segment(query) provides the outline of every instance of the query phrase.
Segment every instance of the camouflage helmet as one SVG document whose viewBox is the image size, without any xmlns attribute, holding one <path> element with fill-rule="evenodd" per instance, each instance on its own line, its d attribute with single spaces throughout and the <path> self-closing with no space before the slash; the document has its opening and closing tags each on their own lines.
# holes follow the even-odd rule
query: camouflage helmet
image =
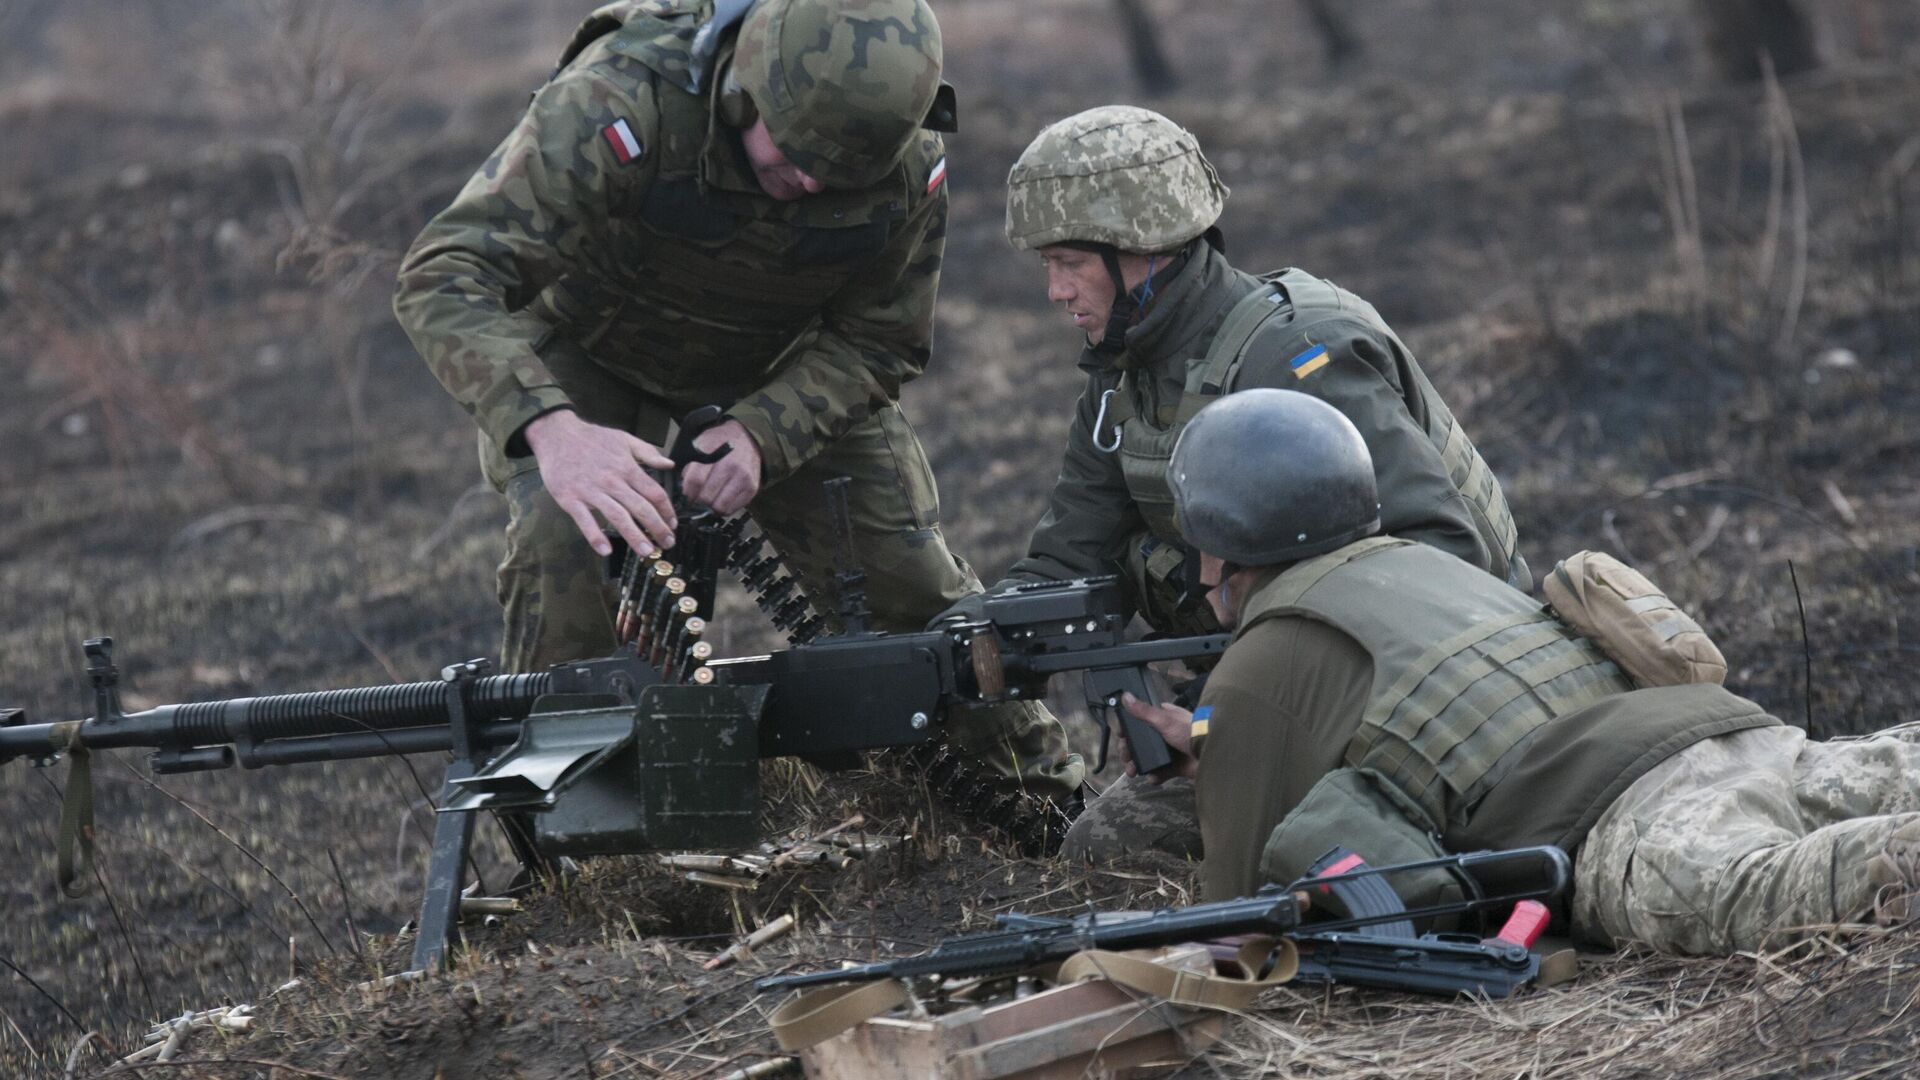
<svg viewBox="0 0 1920 1080">
<path fill-rule="evenodd" d="M 1045 127 L 1018 159 L 1009 174 L 1006 231 L 1015 248 L 1025 250 L 1066 242 L 1101 244 L 1137 254 L 1171 250 L 1205 233 L 1220 216 L 1228 192 L 1191 133 L 1156 112 L 1131 106 L 1106 106 L 1085 111 Z"/>
<path fill-rule="evenodd" d="M 758 0 L 747 14 L 737 37 L 732 76 L 753 102 L 773 142 L 792 164 L 830 188 L 864 188 L 878 182 L 895 166 L 926 118 L 940 85 L 942 45 L 939 27 L 926 0 Z"/>
<path fill-rule="evenodd" d="M 1299 391 L 1259 388 L 1229 394 L 1202 408 L 1182 430 L 1166 471 L 1182 536 L 1196 548 L 1238 566 L 1261 566 L 1300 560 L 1336 549 L 1381 529 L 1375 475 L 1368 447 L 1353 423 L 1331 405 Z"/>
</svg>

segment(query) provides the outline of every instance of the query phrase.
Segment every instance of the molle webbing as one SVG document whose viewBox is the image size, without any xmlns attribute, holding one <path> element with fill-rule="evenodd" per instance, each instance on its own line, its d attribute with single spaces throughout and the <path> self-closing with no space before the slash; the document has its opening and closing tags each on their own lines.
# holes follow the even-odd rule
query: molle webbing
<svg viewBox="0 0 1920 1080">
<path fill-rule="evenodd" d="M 1501 758 L 1541 724 L 1629 688 L 1613 663 L 1587 641 L 1573 636 L 1551 615 L 1534 611 L 1480 623 L 1435 646 L 1374 702 L 1346 753 L 1348 765 L 1372 768 L 1390 778 L 1437 821 L 1448 822 L 1447 808 L 1477 785 Z"/>
<path fill-rule="evenodd" d="M 1491 469 L 1450 412 L 1443 405 L 1433 410 L 1430 426 L 1440 429 L 1431 433 L 1439 444 L 1443 464 L 1454 486 L 1481 509 L 1495 535 L 1489 539 L 1510 565 L 1518 557 L 1517 528 L 1501 487 Z"/>
<path fill-rule="evenodd" d="M 1632 688 L 1624 673 L 1593 644 L 1576 634 L 1530 598 L 1453 557 L 1408 541 L 1376 536 L 1290 568 L 1257 589 L 1241 616 L 1241 632 L 1269 616 L 1305 615 L 1343 630 L 1367 650 L 1375 665 L 1371 702 L 1345 755 L 1348 766 L 1373 770 L 1391 781 L 1442 827 L 1455 823 L 1505 756 L 1545 723 Z"/>
</svg>

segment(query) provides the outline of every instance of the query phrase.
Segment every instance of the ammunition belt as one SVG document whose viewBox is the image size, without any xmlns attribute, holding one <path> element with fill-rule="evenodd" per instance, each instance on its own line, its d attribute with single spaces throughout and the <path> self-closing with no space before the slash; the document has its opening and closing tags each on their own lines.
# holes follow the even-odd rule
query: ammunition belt
<svg viewBox="0 0 1920 1080">
<path fill-rule="evenodd" d="M 976 825 L 984 825 L 1007 837 L 1026 856 L 1047 856 L 1057 851 L 1081 805 L 1077 797 L 1067 808 L 1028 793 L 997 787 L 987 766 L 972 755 L 948 745 L 942 737 L 914 749 L 910 759 L 924 772 L 931 792 L 945 804 Z M 737 575 L 756 605 L 794 645 L 808 645 L 828 629 L 828 621 L 763 535 L 741 515 L 713 526 L 715 538 L 724 545 L 723 565 Z"/>
</svg>

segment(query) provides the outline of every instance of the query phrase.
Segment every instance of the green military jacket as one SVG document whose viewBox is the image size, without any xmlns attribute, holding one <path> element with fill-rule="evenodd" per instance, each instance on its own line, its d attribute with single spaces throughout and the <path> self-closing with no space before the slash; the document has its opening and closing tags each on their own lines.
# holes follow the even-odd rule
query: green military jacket
<svg viewBox="0 0 1920 1080">
<path fill-rule="evenodd" d="M 1285 834 L 1291 851 L 1310 861 L 1337 843 L 1363 850 L 1374 824 L 1320 811 L 1335 769 L 1362 769 L 1416 835 L 1430 834 L 1448 851 L 1553 844 L 1574 852 L 1599 814 L 1646 770 L 1702 738 L 1779 723 L 1753 703 L 1710 684 L 1635 690 L 1607 657 L 1525 595 L 1427 546 L 1375 537 L 1261 577 L 1242 605 L 1234 639 L 1201 700 L 1199 800 L 1207 863 L 1203 873 L 1208 897 L 1240 895 L 1266 878 L 1291 879 L 1306 867 L 1275 865 L 1270 842 Z"/>
<path fill-rule="evenodd" d="M 1195 241 L 1172 279 L 1157 283 L 1148 312 L 1127 334 L 1125 351 L 1111 363 L 1089 350 L 1080 361 L 1088 376 L 1068 436 L 1062 469 L 1025 557 L 1009 571 L 1012 579 L 1055 580 L 1108 571 L 1129 556 L 1124 547 L 1150 535 L 1171 551 L 1181 544 L 1163 471 L 1180 429 L 1203 397 L 1191 384 L 1238 302 L 1266 287 L 1259 277 L 1236 270 L 1208 242 Z M 1354 422 L 1373 453 L 1385 532 L 1431 545 L 1482 569 L 1530 588 L 1524 563 L 1512 558 L 1512 522 L 1499 488 L 1406 348 L 1365 304 L 1340 291 L 1346 309 L 1317 304 L 1292 321 L 1268 320 L 1250 342 L 1227 390 L 1273 387 L 1308 392 L 1333 405 Z M 1297 365 L 1299 355 L 1317 349 L 1321 352 Z"/>
<path fill-rule="evenodd" d="M 774 201 L 758 185 L 735 129 L 718 119 L 717 91 L 732 57 L 729 43 L 699 85 L 690 85 L 690 43 L 712 0 L 624 0 L 597 11 L 513 130 L 449 205 L 427 225 L 403 260 L 394 307 L 400 322 L 439 380 L 498 445 L 524 453 L 514 440 L 529 420 L 570 403 L 540 357 L 550 335 L 571 338 L 612 373 L 678 408 L 721 403 L 751 433 L 761 451 L 766 481 L 779 480 L 897 394 L 928 363 L 948 204 L 942 140 L 926 131 L 884 181 L 866 190 L 831 190 L 789 202 Z"/>
</svg>

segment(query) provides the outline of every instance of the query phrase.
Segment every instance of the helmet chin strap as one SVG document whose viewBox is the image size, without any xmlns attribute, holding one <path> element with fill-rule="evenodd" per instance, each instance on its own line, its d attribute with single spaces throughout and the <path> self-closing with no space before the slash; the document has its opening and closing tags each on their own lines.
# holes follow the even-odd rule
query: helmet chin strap
<svg viewBox="0 0 1920 1080">
<path fill-rule="evenodd" d="M 1220 581 L 1219 586 L 1222 609 L 1227 612 L 1230 618 L 1234 613 L 1234 609 L 1231 593 L 1231 579 L 1241 569 L 1234 564 L 1223 561 L 1220 570 Z"/>
<path fill-rule="evenodd" d="M 1128 290 L 1117 257 L 1117 250 L 1112 245 L 1102 244 L 1098 249 L 1103 264 L 1113 285 L 1115 298 L 1110 307 L 1102 337 L 1091 349 L 1097 355 L 1108 360 L 1116 357 L 1124 350 L 1126 331 L 1143 305 L 1152 298 L 1157 256 L 1149 256 L 1147 275 L 1137 290 Z"/>
</svg>

